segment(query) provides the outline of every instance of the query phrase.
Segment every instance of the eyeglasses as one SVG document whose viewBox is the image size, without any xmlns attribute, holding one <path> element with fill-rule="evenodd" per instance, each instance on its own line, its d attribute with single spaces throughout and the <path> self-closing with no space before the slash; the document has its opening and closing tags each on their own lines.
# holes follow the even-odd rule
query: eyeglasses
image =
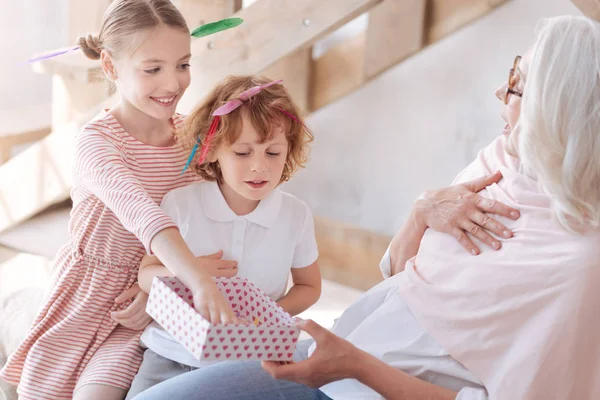
<svg viewBox="0 0 600 400">
<path fill-rule="evenodd" d="M 516 85 L 516 76 L 515 72 L 517 71 L 518 65 L 522 57 L 517 55 L 514 61 L 513 68 L 510 69 L 509 74 L 506 91 L 504 98 L 504 103 L 508 105 L 509 99 L 509 95 L 512 94 L 519 97 L 523 97 L 523 93 L 515 90 L 514 89 Z"/>
</svg>

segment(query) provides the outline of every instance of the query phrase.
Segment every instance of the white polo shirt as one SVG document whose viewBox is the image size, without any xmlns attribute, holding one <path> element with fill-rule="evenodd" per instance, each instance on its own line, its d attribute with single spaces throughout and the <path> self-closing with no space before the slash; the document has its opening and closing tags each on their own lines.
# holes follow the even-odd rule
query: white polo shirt
<svg viewBox="0 0 600 400">
<path fill-rule="evenodd" d="M 239 216 L 232 211 L 225 200 L 216 182 L 201 181 L 171 191 L 164 196 L 161 206 L 177 225 L 190 250 L 197 256 L 211 254 L 223 249 L 223 259 L 238 261 L 238 276 L 246 278 L 274 300 L 281 298 L 285 293 L 291 268 L 301 268 L 309 266 L 317 260 L 318 254 L 312 214 L 307 204 L 295 197 L 277 188 L 261 201 L 255 210 L 247 215 Z M 199 367 L 207 364 L 197 360 L 190 353 L 154 321 L 145 330 L 141 338 L 144 345 L 163 357 L 188 365 Z"/>
</svg>

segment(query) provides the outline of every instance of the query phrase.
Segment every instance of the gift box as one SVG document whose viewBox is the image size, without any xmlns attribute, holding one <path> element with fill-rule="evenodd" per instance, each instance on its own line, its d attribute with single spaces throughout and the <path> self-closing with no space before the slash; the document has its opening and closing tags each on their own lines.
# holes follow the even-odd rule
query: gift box
<svg viewBox="0 0 600 400">
<path fill-rule="evenodd" d="M 208 361 L 241 360 L 264 360 L 287 361 L 292 360 L 293 355 L 300 331 L 295 325 L 293 318 L 266 295 L 245 278 L 215 278 L 215 283 L 239 318 L 248 324 L 213 325 L 194 310 L 192 292 L 175 277 L 154 277 L 147 305 L 147 313 L 199 360 Z"/>
</svg>

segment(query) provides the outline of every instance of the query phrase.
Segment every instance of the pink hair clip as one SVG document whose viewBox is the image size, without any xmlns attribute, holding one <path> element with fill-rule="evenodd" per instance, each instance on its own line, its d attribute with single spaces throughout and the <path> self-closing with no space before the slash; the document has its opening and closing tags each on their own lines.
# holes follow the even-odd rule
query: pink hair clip
<svg viewBox="0 0 600 400">
<path fill-rule="evenodd" d="M 241 93 L 238 98 L 230 100 L 225 104 L 214 111 L 213 116 L 221 116 L 226 115 L 238 108 L 246 101 L 253 96 L 257 94 L 264 89 L 274 85 L 282 83 L 284 81 L 281 79 L 264 84 L 253 87 Z"/>
</svg>

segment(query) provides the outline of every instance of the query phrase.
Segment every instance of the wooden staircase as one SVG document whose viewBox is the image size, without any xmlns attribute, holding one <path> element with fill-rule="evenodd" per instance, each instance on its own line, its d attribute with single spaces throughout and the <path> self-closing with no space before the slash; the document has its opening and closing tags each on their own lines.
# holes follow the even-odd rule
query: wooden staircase
<svg viewBox="0 0 600 400">
<path fill-rule="evenodd" d="M 192 83 L 181 102 L 179 111 L 187 113 L 215 83 L 230 74 L 260 73 L 275 78 L 283 78 L 286 85 L 306 113 L 311 113 L 351 93 L 399 62 L 486 14 L 506 0 L 259 0 L 243 9 L 241 0 L 173 0 L 183 12 L 190 27 L 233 15 L 243 18 L 246 22 L 238 28 L 192 42 Z M 23 239 L 28 229 L 34 229 L 37 220 L 24 223 L 50 206 L 68 201 L 71 184 L 71 173 L 74 135 L 79 127 L 103 108 L 109 107 L 118 100 L 102 77 L 98 62 L 90 61 L 77 52 L 34 64 L 34 71 L 53 75 L 53 106 L 51 127 L 45 126 L 44 138 L 17 156 L 0 165 L 0 242 L 35 254 L 35 244 Z M 366 273 L 360 269 L 365 264 L 376 265 L 390 238 L 336 222 L 323 217 L 317 217 L 316 228 L 326 277 L 363 289 L 369 287 L 380 279 L 377 269 Z M 84 8 L 79 0 L 69 0 L 70 13 L 79 17 L 74 18 L 68 31 L 71 37 L 98 30 L 101 16 L 109 0 L 86 1 Z M 312 46 L 345 24 L 366 13 L 368 22 L 364 30 L 332 47 L 324 54 L 314 57 Z M 590 10 L 599 10 L 595 1 L 573 0 L 584 9 L 586 3 Z M 63 211 L 53 224 L 67 219 L 68 213 Z"/>
</svg>

